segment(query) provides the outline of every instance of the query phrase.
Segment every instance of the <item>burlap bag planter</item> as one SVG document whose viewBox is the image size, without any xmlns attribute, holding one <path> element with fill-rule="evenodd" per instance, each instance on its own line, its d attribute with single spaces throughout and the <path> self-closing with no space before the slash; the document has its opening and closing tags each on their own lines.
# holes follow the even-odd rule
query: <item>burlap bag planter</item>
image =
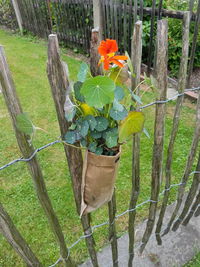
<svg viewBox="0 0 200 267">
<path fill-rule="evenodd" d="M 81 211 L 80 216 L 84 215 L 93 211 L 97 209 L 103 205 L 111 200 L 113 194 L 115 181 L 121 152 L 120 151 L 114 156 L 97 155 L 86 150 L 83 168 L 82 179 L 81 194 L 82 198 L 81 207 Z"/>
</svg>

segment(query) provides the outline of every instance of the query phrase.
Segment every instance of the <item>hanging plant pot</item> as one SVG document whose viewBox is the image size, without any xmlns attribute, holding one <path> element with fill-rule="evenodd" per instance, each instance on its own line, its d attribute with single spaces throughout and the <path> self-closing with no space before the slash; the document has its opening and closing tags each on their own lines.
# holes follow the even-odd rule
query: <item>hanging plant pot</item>
<svg viewBox="0 0 200 267">
<path fill-rule="evenodd" d="M 119 152 L 114 156 L 97 155 L 91 152 L 87 151 L 86 150 L 83 168 L 82 178 L 81 195 L 82 199 L 81 206 L 81 211 L 80 216 L 84 215 L 93 211 L 97 209 L 103 205 L 103 204 L 108 203 L 111 199 L 113 194 L 115 181 L 121 152 L 119 148 Z"/>
</svg>

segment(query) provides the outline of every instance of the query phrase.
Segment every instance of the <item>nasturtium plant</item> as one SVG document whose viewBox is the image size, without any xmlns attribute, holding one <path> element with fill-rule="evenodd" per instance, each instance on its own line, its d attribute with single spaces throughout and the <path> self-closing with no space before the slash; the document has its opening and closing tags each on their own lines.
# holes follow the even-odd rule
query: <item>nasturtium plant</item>
<svg viewBox="0 0 200 267">
<path fill-rule="evenodd" d="M 115 84 L 114 83 L 109 77 L 103 76 L 96 76 L 98 77 L 91 78 L 87 80 L 84 82 L 80 92 L 84 97 L 87 104 L 92 107 L 98 108 L 102 108 L 107 104 L 111 104 L 114 99 Z"/>
<path fill-rule="evenodd" d="M 133 89 L 129 87 L 130 82 L 126 82 L 128 78 L 134 77 L 134 70 L 128 54 L 122 55 L 115 54 L 118 50 L 117 41 L 108 39 L 106 41 L 102 41 L 98 49 L 100 56 L 99 65 L 103 64 L 103 70 L 102 74 L 92 78 L 89 67 L 86 63 L 82 63 L 79 71 L 77 75 L 77 79 L 71 88 L 70 94 L 66 94 L 65 101 L 63 108 L 68 127 L 68 130 L 62 140 L 70 146 L 78 144 L 83 148 L 98 155 L 103 155 L 112 156 L 118 153 L 120 145 L 126 142 L 132 135 L 143 131 L 146 136 L 149 137 L 147 130 L 143 128 L 144 122 L 144 114 L 139 110 L 142 103 L 141 97 L 136 94 L 137 87 Z M 37 129 L 43 130 L 34 126 L 27 114 L 23 113 L 17 116 L 17 129 L 32 137 Z M 156 87 L 156 82 L 154 78 L 145 76 L 145 81 L 148 87 L 154 90 Z"/>
<path fill-rule="evenodd" d="M 71 94 L 71 98 L 74 105 L 69 114 L 65 114 L 67 120 L 72 122 L 70 127 L 64 138 L 65 142 L 71 145 L 79 142 L 81 146 L 98 155 L 114 155 L 119 150 L 119 146 L 125 142 L 131 135 L 143 131 L 144 117 L 142 112 L 138 110 L 138 105 L 142 104 L 140 97 L 125 84 L 129 76 L 133 78 L 134 72 L 128 53 L 124 56 L 114 54 L 118 51 L 118 49 L 116 41 L 107 39 L 106 41 L 102 41 L 98 49 L 99 53 L 101 57 L 98 65 L 103 64 L 103 74 L 95 77 L 89 76 L 89 69 L 87 63 L 82 63 L 77 78 L 79 79 L 74 84 Z"/>
</svg>

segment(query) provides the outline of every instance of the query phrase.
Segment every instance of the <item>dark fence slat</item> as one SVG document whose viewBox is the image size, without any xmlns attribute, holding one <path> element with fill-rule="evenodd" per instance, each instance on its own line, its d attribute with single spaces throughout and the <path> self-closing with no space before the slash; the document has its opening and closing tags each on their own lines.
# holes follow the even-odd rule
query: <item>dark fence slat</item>
<svg viewBox="0 0 200 267">
<path fill-rule="evenodd" d="M 114 23 L 115 33 L 115 37 L 114 37 L 117 42 L 119 43 L 119 41 L 118 34 L 119 36 L 118 29 L 118 11 L 116 3 L 117 0 L 114 0 L 113 6 L 114 18 Z M 104 23 L 105 25 L 105 22 Z"/>
<path fill-rule="evenodd" d="M 138 8 L 138 0 L 134 0 L 134 24 L 135 24 L 137 20 Z M 132 1 L 131 0 L 131 2 L 132 2 Z"/>
<path fill-rule="evenodd" d="M 193 38 L 191 51 L 190 56 L 190 58 L 188 70 L 188 88 L 190 85 L 190 81 L 193 70 L 194 60 L 196 48 L 198 35 L 199 31 L 200 21 L 200 0 L 198 2 L 197 14 L 195 23 L 194 32 Z"/>
<path fill-rule="evenodd" d="M 140 20 L 143 21 L 143 13 L 144 5 L 143 0 L 140 0 L 140 10 L 139 8 L 140 11 L 139 12 Z"/>
<path fill-rule="evenodd" d="M 158 20 L 161 20 L 162 18 L 162 10 L 163 0 L 159 0 L 158 13 Z"/>
<path fill-rule="evenodd" d="M 150 36 L 149 45 L 148 52 L 147 67 L 148 65 L 147 72 L 150 73 L 150 72 L 152 61 L 153 45 L 154 29 L 155 19 L 155 15 L 156 1 L 156 0 L 153 0 L 152 5 L 151 19 Z"/>
<path fill-rule="evenodd" d="M 0 231 L 2 234 L 13 248 L 22 258 L 29 267 L 42 267 L 42 265 L 34 254 L 29 246 L 19 232 L 15 226 L 12 220 L 0 202 Z"/>
<path fill-rule="evenodd" d="M 4 52 L 3 47 L 0 46 L 0 83 L 1 81 L 3 95 L 9 112 L 12 120 L 13 126 L 18 144 L 20 150 L 24 158 L 29 158 L 35 151 L 33 146 L 29 142 L 30 136 L 25 135 L 17 129 L 17 115 L 22 113 L 22 109 L 18 98 L 16 94 L 16 90 L 14 84 L 6 59 Z M 60 248 L 60 253 L 62 258 L 65 265 L 69 267 L 73 266 L 71 259 L 68 254 L 68 249 L 67 249 L 61 227 L 57 217 L 54 211 L 49 197 L 47 191 L 43 176 L 42 171 L 36 156 L 34 156 L 28 163 L 29 170 L 33 180 L 35 188 L 39 201 L 41 205 L 44 210 L 47 217 L 50 225 Z"/>
<path fill-rule="evenodd" d="M 154 130 L 154 140 L 153 153 L 152 170 L 151 193 L 151 199 L 147 224 L 145 232 L 142 239 L 142 243 L 140 247 L 140 252 L 142 253 L 149 239 L 154 227 L 158 198 L 160 187 L 160 183 L 162 176 L 162 161 L 163 155 L 164 133 L 164 121 L 166 112 L 165 108 L 165 104 L 156 104 L 156 110 Z M 160 92 L 159 100 L 166 100 L 167 82 L 167 61 L 168 29 L 167 20 L 158 20 L 157 37 L 157 47 L 156 70 L 156 77 L 158 85 L 157 86 Z"/>
<path fill-rule="evenodd" d="M 127 39 L 127 20 L 128 22 L 127 17 L 127 12 L 128 8 L 126 7 L 128 7 L 127 2 L 127 0 L 123 0 L 124 9 L 123 13 L 120 14 L 123 14 L 123 36 L 122 38 L 124 51 L 127 51 L 127 42 L 128 44 Z"/>
<path fill-rule="evenodd" d="M 189 3 L 189 11 L 192 13 L 194 6 L 194 1 L 196 0 L 190 0 Z"/>
<path fill-rule="evenodd" d="M 183 96 L 181 96 L 177 99 L 176 106 L 173 119 L 173 124 L 168 148 L 167 152 L 167 156 L 165 170 L 165 187 L 166 191 L 165 191 L 157 224 L 155 233 L 158 244 L 161 245 L 162 243 L 161 236 L 160 238 L 160 233 L 167 205 L 170 192 L 169 192 L 168 188 L 170 187 L 171 183 L 171 168 L 173 156 L 174 147 L 177 134 L 179 126 L 180 116 L 182 106 L 184 98 L 184 94 Z M 178 84 L 177 88 L 179 93 L 182 93 L 186 87 L 187 75 L 188 54 L 189 52 L 189 32 L 190 18 L 190 14 L 191 13 L 187 12 L 184 17 L 182 34 L 183 32 L 182 41 L 182 54 L 179 72 Z"/>
<path fill-rule="evenodd" d="M 131 1 L 129 0 L 129 4 L 128 17 L 129 15 L 128 22 L 128 41 L 127 39 L 128 43 L 128 50 L 127 50 L 130 54 L 131 50 L 131 36 L 133 32 L 133 28 L 134 22 L 133 17 L 134 19 L 132 11 L 133 7 L 133 1 L 131 0 Z"/>
</svg>

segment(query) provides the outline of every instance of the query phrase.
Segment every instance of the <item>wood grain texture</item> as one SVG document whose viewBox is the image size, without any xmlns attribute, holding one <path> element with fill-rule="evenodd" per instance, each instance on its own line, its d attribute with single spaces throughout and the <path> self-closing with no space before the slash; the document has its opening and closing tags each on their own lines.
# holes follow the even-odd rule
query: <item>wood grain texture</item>
<svg viewBox="0 0 200 267">
<path fill-rule="evenodd" d="M 169 221 L 165 230 L 164 231 L 163 235 L 167 234 L 169 231 L 177 215 L 182 203 L 186 185 L 191 171 L 192 167 L 196 154 L 200 137 L 200 92 L 199 94 L 197 104 L 196 119 L 196 123 L 193 137 L 191 147 L 189 152 L 185 169 L 181 182 L 182 184 L 179 186 L 178 191 L 176 205 Z"/>
<path fill-rule="evenodd" d="M 191 206 L 194 199 L 200 183 L 200 153 L 199 156 L 197 167 L 196 169 L 197 173 L 195 173 L 193 179 L 192 184 L 189 191 L 186 199 L 185 202 L 183 209 L 181 213 L 177 219 L 174 223 L 173 227 L 172 228 L 173 231 L 176 231 L 181 223 L 184 219 L 187 214 L 190 207 Z"/>
<path fill-rule="evenodd" d="M 92 31 L 91 38 L 90 55 L 90 69 L 92 76 L 102 75 L 102 66 L 98 66 L 98 63 L 100 59 L 100 56 L 98 52 L 98 46 L 99 46 L 101 41 L 99 31 L 98 29 L 93 29 Z"/>
<path fill-rule="evenodd" d="M 165 190 L 166 188 L 162 202 L 161 208 L 158 219 L 155 233 L 156 235 L 157 243 L 161 246 L 162 242 L 160 234 L 163 221 L 169 197 L 170 191 L 167 189 L 170 187 L 171 181 L 171 169 L 175 142 L 179 126 L 180 116 L 182 106 L 184 98 L 184 95 L 178 98 L 176 104 L 173 120 L 173 123 L 170 138 L 169 144 L 167 152 L 167 156 L 165 170 Z M 177 88 L 179 93 L 182 93 L 186 87 L 187 77 L 187 68 L 189 48 L 189 32 L 190 18 L 190 14 L 188 11 L 184 16 L 183 25 L 182 50 L 182 54 L 179 72 L 178 83 Z"/>
<path fill-rule="evenodd" d="M 6 104 L 11 117 L 13 126 L 18 144 L 20 150 L 24 158 L 28 158 L 34 153 L 34 148 L 29 142 L 30 137 L 24 134 L 17 129 L 17 115 L 23 112 L 18 98 L 16 92 L 14 84 L 6 59 L 4 52 L 3 47 L 0 46 L 0 81 L 2 85 L 2 90 L 5 101 Z M 63 233 L 57 217 L 54 211 L 49 197 L 47 191 L 43 176 L 42 171 L 36 156 L 28 162 L 29 171 L 32 177 L 39 202 L 44 210 L 55 236 L 60 248 L 60 254 L 66 267 L 73 266 L 73 264 L 70 257 L 68 257 L 68 250 L 66 246 Z"/>
<path fill-rule="evenodd" d="M 200 22 L 200 0 L 198 2 L 198 4 L 197 11 L 195 20 L 194 33 L 193 37 L 191 50 L 190 54 L 190 58 L 188 70 L 188 81 L 187 85 L 189 89 L 190 83 L 190 81 L 193 70 L 194 63 L 194 59 L 195 55 L 197 42 L 199 30 Z M 192 3 L 191 6 L 190 8 L 192 8 Z"/>
<path fill-rule="evenodd" d="M 187 225 L 192 217 L 197 211 L 199 212 L 200 196 L 200 189 L 196 197 L 195 201 L 192 206 L 189 213 L 185 219 L 184 220 L 182 224 L 185 226 Z"/>
<path fill-rule="evenodd" d="M 27 266 L 32 267 L 42 267 L 42 265 L 34 254 L 29 246 L 24 239 L 15 226 L 12 220 L 1 203 L 0 204 L 0 231 L 5 238 L 13 248 L 21 257 L 23 259 Z"/>
<path fill-rule="evenodd" d="M 164 133 L 164 127 L 165 117 L 166 111 L 165 104 L 156 104 L 156 111 L 154 129 L 154 142 L 153 151 L 152 170 L 151 193 L 151 198 L 152 202 L 150 203 L 149 214 L 146 229 L 142 239 L 142 243 L 140 247 L 140 252 L 142 253 L 149 239 L 154 227 L 155 222 L 155 218 L 157 206 L 158 196 L 160 188 L 160 182 L 162 179 L 162 163 L 163 155 Z M 167 50 L 168 40 L 168 26 L 166 20 L 158 20 L 157 39 L 157 45 L 158 51 L 157 49 L 156 68 L 156 75 L 159 92 L 159 100 L 166 100 L 167 82 L 167 54 L 168 48 Z"/>
<path fill-rule="evenodd" d="M 132 155 L 132 189 L 129 207 L 130 210 L 135 208 L 136 206 L 139 194 L 140 186 L 140 134 L 136 134 L 133 136 Z M 132 82 L 131 87 L 132 87 L 132 91 L 137 87 L 140 82 L 141 67 L 142 47 L 142 23 L 143 22 L 139 21 L 135 23 L 134 28 L 132 42 L 132 48 L 131 59 L 133 66 L 135 76 L 132 78 Z M 129 213 L 129 226 L 128 230 L 129 234 L 129 259 L 128 266 L 131 267 L 132 265 L 133 260 L 134 256 L 134 250 L 135 228 L 135 224 L 136 210 L 133 210 L 133 211 Z M 138 88 L 135 93 L 138 95 L 140 94 L 140 88 Z"/>
<path fill-rule="evenodd" d="M 58 120 L 60 128 L 61 136 L 63 138 L 67 131 L 69 126 L 65 118 L 64 110 L 64 106 L 66 94 L 69 94 L 69 82 L 68 77 L 62 62 L 61 63 L 58 41 L 57 36 L 54 34 L 49 35 L 48 50 L 48 55 L 47 72 L 53 98 L 56 109 L 57 115 Z M 83 161 L 81 151 L 78 147 L 76 148 L 69 146 L 64 145 L 64 148 L 68 163 L 70 173 L 72 180 L 72 184 L 75 201 L 76 203 L 77 213 L 80 214 L 81 196 L 81 189 L 82 173 Z M 91 234 L 92 232 L 90 225 L 90 220 L 88 215 L 86 215 L 81 217 L 81 221 L 85 235 L 91 235 L 85 239 L 86 243 L 93 265 L 93 266 L 98 267 L 98 263 L 95 249 L 95 245 L 93 237 Z"/>
<path fill-rule="evenodd" d="M 116 201 L 115 190 L 114 192 L 111 200 L 108 204 L 109 220 L 109 240 L 111 243 L 112 256 L 113 262 L 113 267 L 118 267 L 118 246 L 117 241 L 116 226 L 115 222 L 116 208 Z"/>
</svg>

